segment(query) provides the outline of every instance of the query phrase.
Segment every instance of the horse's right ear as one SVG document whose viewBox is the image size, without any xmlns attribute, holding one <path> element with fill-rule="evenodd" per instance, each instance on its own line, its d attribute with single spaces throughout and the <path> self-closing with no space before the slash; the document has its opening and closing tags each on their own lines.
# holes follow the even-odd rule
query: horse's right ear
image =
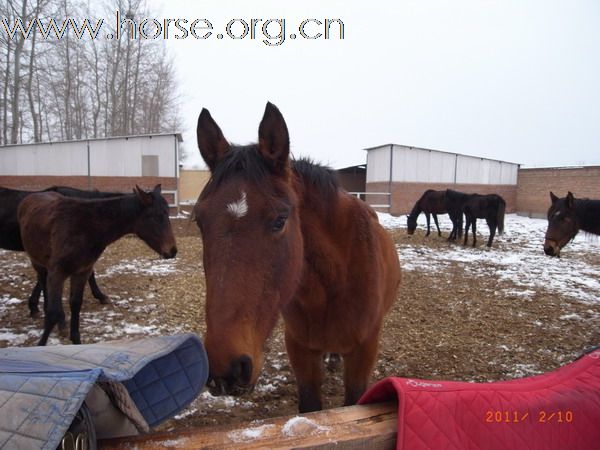
<svg viewBox="0 0 600 450">
<path fill-rule="evenodd" d="M 197 140 L 199 149 L 202 156 L 211 171 L 214 169 L 217 164 L 226 154 L 230 147 L 221 130 L 212 117 L 207 109 L 203 108 L 198 118 L 197 131 Z"/>
<path fill-rule="evenodd" d="M 559 199 L 551 190 L 550 192 L 550 196 L 552 203 L 552 204 L 557 203 L 555 202 L 559 200 Z"/>
</svg>

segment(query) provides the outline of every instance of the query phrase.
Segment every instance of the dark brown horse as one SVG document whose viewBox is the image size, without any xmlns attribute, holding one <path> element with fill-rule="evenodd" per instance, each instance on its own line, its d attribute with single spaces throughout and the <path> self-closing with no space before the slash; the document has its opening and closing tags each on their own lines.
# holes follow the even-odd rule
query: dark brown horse
<svg viewBox="0 0 600 450">
<path fill-rule="evenodd" d="M 394 302 L 400 279 L 400 267 L 393 241 L 379 224 L 375 212 L 363 202 L 342 191 L 331 171 L 305 160 L 290 161 L 288 129 L 282 115 L 274 105 L 268 103 L 258 131 L 258 144 L 243 146 L 230 145 L 207 110 L 203 109 L 198 120 L 197 135 L 200 151 L 211 172 L 211 179 L 199 197 L 193 213 L 202 234 L 204 249 L 203 257 L 207 291 L 205 343 L 209 359 L 212 393 L 239 393 L 252 389 L 260 373 L 264 357 L 264 343 L 274 327 L 280 312 L 284 318 L 286 347 L 298 386 L 299 410 L 303 412 L 321 409 L 321 386 L 323 379 L 323 353 L 328 352 L 340 353 L 344 360 L 345 404 L 354 404 L 366 388 L 378 353 L 378 341 L 384 315 Z"/>
<path fill-rule="evenodd" d="M 476 245 L 476 222 L 479 217 L 485 219 L 490 231 L 490 235 L 486 246 L 491 247 L 497 228 L 499 235 L 503 234 L 504 228 L 504 218 L 506 205 L 504 199 L 500 196 L 496 194 L 481 195 L 479 194 L 469 194 L 463 206 L 463 210 L 465 217 L 464 246 L 468 241 L 468 231 L 470 226 L 472 227 L 473 243 L 474 248 Z"/>
<path fill-rule="evenodd" d="M 547 214 L 548 220 L 548 226 L 545 237 L 544 247 L 544 251 L 547 255 L 560 257 L 560 252 L 563 247 L 576 236 L 580 230 L 598 235 L 600 235 L 600 200 L 580 199 L 576 199 L 570 191 L 565 198 L 559 198 L 550 191 L 551 202 L 552 202 Z"/>
<path fill-rule="evenodd" d="M 437 191 L 429 189 L 425 192 L 415 204 L 411 212 L 407 218 L 407 233 L 410 235 L 414 234 L 417 224 L 417 219 L 421 212 L 425 213 L 427 224 L 427 231 L 426 236 L 429 236 L 430 232 L 430 215 L 432 215 L 438 232 L 438 235 L 441 236 L 437 215 L 447 213 L 445 198 L 446 191 Z"/>
<path fill-rule="evenodd" d="M 24 251 L 17 216 L 17 210 L 20 203 L 25 197 L 34 192 L 0 187 L 0 248 L 16 251 Z M 89 191 L 63 186 L 54 186 L 39 192 L 57 192 L 68 197 L 83 198 L 110 198 L 125 195 L 122 193 L 114 192 Z M 39 310 L 38 306 L 40 295 L 43 289 L 39 282 L 36 282 L 28 301 L 31 317 L 37 317 Z M 92 272 L 89 279 L 89 283 L 93 296 L 99 300 L 102 304 L 110 303 L 109 299 L 100 289 L 96 282 L 94 272 Z"/>
<path fill-rule="evenodd" d="M 469 195 L 458 191 L 450 189 L 445 190 L 445 206 L 451 221 L 453 225 L 452 230 L 448 238 L 448 239 L 453 241 L 462 236 L 463 216 L 464 212 L 463 209 L 464 205 Z"/>
<path fill-rule="evenodd" d="M 87 200 L 66 197 L 54 192 L 33 193 L 23 199 L 18 208 L 18 217 L 23 245 L 37 273 L 42 286 L 47 286 L 45 309 L 44 331 L 38 345 L 45 345 L 55 324 L 64 329 L 65 317 L 62 305 L 63 285 L 67 278 L 71 279 L 70 300 L 71 313 L 70 328 L 70 339 L 75 344 L 80 344 L 79 317 L 83 296 L 83 290 L 97 260 L 108 245 L 128 233 L 134 233 L 164 258 L 173 258 L 177 251 L 169 217 L 168 205 L 161 195 L 160 184 L 153 191 L 148 193 L 136 188 L 132 194 L 109 199 Z"/>
</svg>

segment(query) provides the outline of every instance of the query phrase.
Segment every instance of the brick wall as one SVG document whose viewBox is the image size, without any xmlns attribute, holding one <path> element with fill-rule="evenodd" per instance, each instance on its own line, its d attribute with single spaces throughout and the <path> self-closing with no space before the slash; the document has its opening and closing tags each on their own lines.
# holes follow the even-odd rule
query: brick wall
<svg viewBox="0 0 600 450">
<path fill-rule="evenodd" d="M 389 212 L 394 215 L 409 214 L 415 203 L 427 189 L 439 190 L 452 189 L 467 193 L 491 194 L 494 193 L 503 197 L 506 202 L 506 212 L 510 213 L 516 211 L 517 185 L 495 185 L 428 183 L 392 183 L 391 196 L 391 207 Z M 367 183 L 367 192 L 389 192 L 390 187 L 388 182 Z M 384 196 L 380 195 L 370 195 L 366 198 L 369 204 L 381 204 L 388 203 L 388 199 Z"/>
<path fill-rule="evenodd" d="M 549 195 L 550 190 L 559 197 L 563 197 L 570 191 L 577 197 L 586 197 L 600 200 L 600 165 L 579 168 L 556 168 L 534 169 L 520 169 L 518 173 L 517 210 L 519 214 L 535 217 L 545 217 L 551 202 Z"/>
</svg>

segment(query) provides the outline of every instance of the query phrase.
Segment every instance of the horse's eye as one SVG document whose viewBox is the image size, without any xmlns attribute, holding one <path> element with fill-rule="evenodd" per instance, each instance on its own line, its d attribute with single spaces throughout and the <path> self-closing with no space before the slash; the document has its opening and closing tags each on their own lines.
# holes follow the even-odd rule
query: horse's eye
<svg viewBox="0 0 600 450">
<path fill-rule="evenodd" d="M 272 230 L 273 232 L 277 232 L 282 230 L 286 222 L 288 216 L 280 215 L 275 220 L 272 224 Z"/>
</svg>

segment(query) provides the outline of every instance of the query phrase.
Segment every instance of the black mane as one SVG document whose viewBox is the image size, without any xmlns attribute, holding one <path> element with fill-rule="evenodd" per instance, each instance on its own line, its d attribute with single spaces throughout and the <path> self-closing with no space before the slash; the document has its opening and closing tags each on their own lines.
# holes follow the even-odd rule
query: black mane
<svg viewBox="0 0 600 450">
<path fill-rule="evenodd" d="M 303 158 L 292 161 L 292 168 L 297 175 L 303 180 L 305 184 L 308 184 L 320 191 L 330 194 L 336 193 L 339 188 L 339 181 L 335 173 L 331 168 L 317 164 L 309 158 Z"/>
<path fill-rule="evenodd" d="M 271 174 L 272 170 L 268 163 L 259 153 L 257 144 L 242 146 L 232 146 L 225 156 L 216 166 L 211 173 L 211 177 L 201 194 L 200 198 L 202 199 L 211 194 L 222 185 L 224 181 L 233 177 L 240 177 L 246 181 L 259 185 Z M 296 160 L 291 160 L 292 171 L 297 174 L 305 186 L 313 187 L 327 195 L 335 194 L 339 188 L 339 183 L 334 171 L 330 168 L 319 165 L 307 158 L 303 158 Z"/>
<path fill-rule="evenodd" d="M 579 227 L 584 231 L 596 234 L 600 234 L 600 200 L 584 199 L 580 199 L 576 198 L 574 205 Z"/>
<path fill-rule="evenodd" d="M 238 176 L 249 182 L 260 184 L 267 176 L 270 172 L 269 166 L 259 153 L 257 144 L 242 146 L 231 146 L 222 160 L 221 159 L 211 172 L 211 176 L 200 197 L 202 199 L 211 194 L 222 185 L 224 181 L 232 177 Z"/>
</svg>

